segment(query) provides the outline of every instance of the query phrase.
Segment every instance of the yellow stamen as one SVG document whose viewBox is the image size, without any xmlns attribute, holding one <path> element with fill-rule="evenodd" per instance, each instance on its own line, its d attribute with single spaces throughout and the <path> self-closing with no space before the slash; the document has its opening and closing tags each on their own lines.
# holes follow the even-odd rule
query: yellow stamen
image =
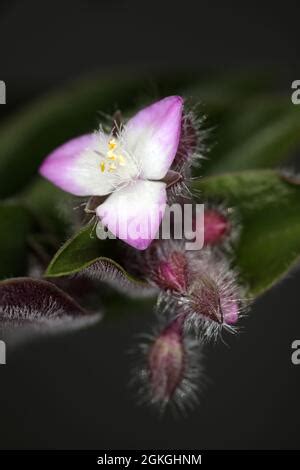
<svg viewBox="0 0 300 470">
<path fill-rule="evenodd" d="M 116 139 L 112 139 L 108 142 L 108 146 L 110 150 L 114 150 L 116 148 L 117 144 L 115 140 Z"/>
<path fill-rule="evenodd" d="M 109 166 L 109 167 L 108 171 L 111 172 L 115 171 L 116 169 L 116 165 L 113 163 L 112 162 Z"/>
<path fill-rule="evenodd" d="M 109 160 L 116 160 L 116 158 L 117 158 L 115 154 L 110 150 L 109 152 L 108 150 L 107 157 Z"/>
<path fill-rule="evenodd" d="M 118 144 L 114 138 L 113 138 L 109 140 L 108 145 L 108 150 L 104 161 L 101 162 L 100 165 L 101 172 L 104 172 L 106 170 L 110 172 L 114 172 L 117 168 L 117 165 L 121 166 L 125 166 L 127 162 L 126 163 L 126 158 L 121 154 L 114 153 L 118 146 Z"/>
</svg>

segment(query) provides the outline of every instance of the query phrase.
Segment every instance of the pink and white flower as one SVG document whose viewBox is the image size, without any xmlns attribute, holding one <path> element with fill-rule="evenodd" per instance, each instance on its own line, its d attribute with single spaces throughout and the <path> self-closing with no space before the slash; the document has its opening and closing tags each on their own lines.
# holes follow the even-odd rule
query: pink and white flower
<svg viewBox="0 0 300 470">
<path fill-rule="evenodd" d="M 167 184 L 164 180 L 172 164 L 178 148 L 181 130 L 183 99 L 178 96 L 169 96 L 141 110 L 116 132 L 108 134 L 101 129 L 93 133 L 74 138 L 56 149 L 46 158 L 40 168 L 40 174 L 62 189 L 77 196 L 106 196 L 105 200 L 96 209 L 96 214 L 112 233 L 140 251 L 146 249 L 154 238 L 158 230 L 167 202 Z M 128 226 L 134 227 L 133 234 L 127 230 Z"/>
</svg>

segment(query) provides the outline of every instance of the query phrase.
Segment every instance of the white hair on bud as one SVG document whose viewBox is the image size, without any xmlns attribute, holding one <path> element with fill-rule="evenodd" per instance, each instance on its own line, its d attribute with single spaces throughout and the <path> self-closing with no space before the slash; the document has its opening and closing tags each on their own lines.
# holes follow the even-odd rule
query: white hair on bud
<svg viewBox="0 0 300 470">
<path fill-rule="evenodd" d="M 238 332 L 237 321 L 245 316 L 249 302 L 246 298 L 246 289 L 238 284 L 238 272 L 230 267 L 230 262 L 224 257 L 218 256 L 209 248 L 198 251 L 198 256 L 194 257 L 189 254 L 190 258 L 191 278 L 191 283 L 186 296 L 181 296 L 177 303 L 181 306 L 183 312 L 187 314 L 185 327 L 188 331 L 193 330 L 197 336 L 204 340 L 217 340 L 220 335 L 224 330 L 233 333 Z M 216 301 L 210 305 L 203 303 L 204 308 L 211 309 L 210 317 L 201 313 L 201 302 L 200 305 L 200 310 L 197 310 L 197 282 L 201 283 L 202 276 L 204 281 L 208 280 L 211 284 L 213 292 L 216 296 Z M 233 309 L 236 316 L 236 321 L 230 321 L 230 315 Z M 216 318 L 221 318 L 217 322 Z"/>
<path fill-rule="evenodd" d="M 179 310 L 181 314 L 186 315 L 185 327 L 187 331 L 192 331 L 198 337 L 205 340 L 216 340 L 224 330 L 233 333 L 238 332 L 237 322 L 245 315 L 249 301 L 246 297 L 246 288 L 241 286 L 238 281 L 238 272 L 231 267 L 230 259 L 221 252 L 208 247 L 197 251 L 186 251 L 184 240 L 165 240 L 156 243 L 144 252 L 137 255 L 136 261 L 144 271 L 144 278 L 152 285 L 159 289 L 159 293 L 157 301 L 157 309 L 162 316 L 173 310 Z M 179 264 L 174 263 L 174 254 Z M 165 270 L 160 269 L 162 265 L 167 266 Z"/>
<path fill-rule="evenodd" d="M 199 105 L 191 105 L 185 100 L 185 111 L 182 117 L 182 125 L 180 141 L 174 163 L 174 170 L 179 171 L 186 163 L 189 168 L 193 166 L 195 167 L 199 167 L 202 159 L 205 159 L 205 155 L 207 148 L 205 142 L 207 138 L 208 131 L 204 129 L 206 118 L 205 114 L 200 117 Z"/>
<path fill-rule="evenodd" d="M 132 372 L 132 377 L 130 385 L 136 387 L 138 399 L 138 404 L 147 404 L 156 408 L 162 413 L 168 408 L 174 413 L 178 413 L 183 414 L 197 405 L 200 393 L 206 382 L 202 360 L 203 359 L 202 350 L 199 344 L 190 334 L 186 334 L 182 330 L 180 348 L 182 348 L 181 355 L 182 360 L 181 369 L 176 387 L 172 394 L 162 397 L 154 388 L 151 378 L 152 371 L 149 362 L 149 356 L 153 347 L 163 336 L 165 328 L 157 328 L 155 332 L 151 335 L 143 335 L 143 341 L 138 346 L 134 352 L 138 354 L 139 359 Z M 177 320 L 173 318 L 173 322 Z"/>
<path fill-rule="evenodd" d="M 185 100 L 185 112 L 183 113 L 181 127 L 181 134 L 178 148 L 171 169 L 182 175 L 182 179 L 168 189 L 168 198 L 169 202 L 176 202 L 179 196 L 187 199 L 191 199 L 193 194 L 191 189 L 190 189 L 193 179 L 191 175 L 192 168 L 198 168 L 201 164 L 201 160 L 206 159 L 205 155 L 207 151 L 206 140 L 209 131 L 204 129 L 204 124 L 206 120 L 206 116 L 198 117 L 200 116 L 199 105 L 190 105 Z"/>
</svg>

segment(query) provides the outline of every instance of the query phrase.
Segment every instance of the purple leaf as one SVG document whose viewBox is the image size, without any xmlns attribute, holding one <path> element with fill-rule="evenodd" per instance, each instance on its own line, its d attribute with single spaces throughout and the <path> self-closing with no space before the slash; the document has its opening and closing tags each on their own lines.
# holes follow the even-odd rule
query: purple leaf
<svg viewBox="0 0 300 470">
<path fill-rule="evenodd" d="M 50 333 L 77 329 L 94 323 L 101 318 L 102 314 L 88 312 L 83 308 L 67 294 L 53 284 L 47 281 L 28 278 L 16 278 L 0 282 L 0 329 L 10 333 L 14 330 L 18 337 L 38 332 Z"/>
</svg>

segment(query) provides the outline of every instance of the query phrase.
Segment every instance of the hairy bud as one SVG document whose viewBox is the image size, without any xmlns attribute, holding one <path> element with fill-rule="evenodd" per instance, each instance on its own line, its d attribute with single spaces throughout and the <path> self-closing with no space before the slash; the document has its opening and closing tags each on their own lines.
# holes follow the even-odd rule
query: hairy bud
<svg viewBox="0 0 300 470">
<path fill-rule="evenodd" d="M 172 403 L 182 409 L 187 406 L 191 406 L 195 402 L 197 395 L 197 380 L 201 372 L 201 368 L 199 363 L 201 356 L 198 344 L 188 335 L 184 334 L 184 316 L 178 316 L 159 332 L 159 334 L 152 338 L 150 342 L 141 346 L 143 353 L 143 362 L 140 368 L 135 372 L 135 376 L 141 379 L 142 386 L 140 392 L 143 400 L 159 406 L 163 410 L 167 404 Z"/>
<path fill-rule="evenodd" d="M 171 167 L 172 170 L 182 177 L 172 186 L 168 192 L 169 201 L 178 202 L 181 196 L 189 198 L 191 193 L 189 188 L 191 180 L 191 175 L 192 167 L 198 167 L 205 151 L 205 132 L 201 129 L 204 118 L 200 119 L 196 114 L 196 110 L 191 110 L 184 113 L 182 117 L 181 130 L 181 134 L 177 152 Z"/>
<path fill-rule="evenodd" d="M 204 246 L 208 247 L 225 249 L 225 251 L 229 251 L 233 243 L 237 240 L 239 232 L 239 224 L 236 218 L 235 212 L 231 209 L 226 209 L 221 206 L 217 206 L 206 202 L 204 212 L 204 229 L 201 223 L 201 226 L 197 227 L 197 217 L 193 215 L 192 226 L 193 234 L 197 234 L 198 231 L 204 232 Z"/>
<path fill-rule="evenodd" d="M 166 327 L 164 331 L 159 335 L 150 348 L 148 356 L 149 381 L 154 401 L 168 401 L 173 395 L 182 379 L 183 374 L 185 367 L 185 353 L 183 343 L 182 330 L 182 326 L 178 321 L 174 321 L 170 326 Z"/>
<path fill-rule="evenodd" d="M 187 271 L 188 269 L 186 257 L 179 251 L 173 251 L 164 260 L 158 261 L 157 265 L 157 269 L 154 271 L 156 278 L 155 280 L 157 285 L 164 290 L 169 290 L 175 292 L 185 292 L 187 287 Z"/>
<path fill-rule="evenodd" d="M 187 320 L 186 324 L 194 328 L 199 335 L 205 338 L 217 337 L 223 327 L 233 333 L 236 329 L 236 325 L 245 307 L 244 294 L 243 289 L 238 285 L 236 272 L 230 268 L 229 263 L 223 258 L 218 258 L 209 250 L 202 250 L 201 254 L 197 260 L 192 260 L 191 267 L 190 281 L 187 294 L 182 300 L 182 306 L 183 310 L 187 315 Z"/>
<path fill-rule="evenodd" d="M 225 237 L 229 235 L 231 230 L 231 224 L 228 218 L 220 211 L 213 209 L 206 209 L 204 212 L 204 244 L 212 246 L 222 243 L 224 241 Z"/>
<path fill-rule="evenodd" d="M 201 156 L 203 149 L 204 133 L 201 129 L 203 119 L 199 119 L 196 115 L 196 113 L 193 109 L 188 112 L 184 113 L 182 119 L 180 140 L 176 156 L 172 165 L 172 169 L 176 171 L 180 171 L 184 167 L 190 167 L 194 165 L 199 163 L 199 160 L 203 157 Z"/>
<path fill-rule="evenodd" d="M 185 315 L 185 324 L 195 329 L 199 336 L 209 338 L 218 334 L 223 327 L 231 331 L 235 331 L 235 326 L 244 308 L 243 289 L 238 285 L 236 272 L 230 268 L 229 263 L 224 256 L 218 256 L 209 249 L 203 249 L 197 252 L 186 251 L 183 241 L 162 241 L 142 255 L 143 261 L 144 276 L 152 285 L 156 285 L 161 291 L 160 300 L 166 300 L 166 311 L 171 306 L 177 310 L 179 306 L 181 314 Z"/>
</svg>

